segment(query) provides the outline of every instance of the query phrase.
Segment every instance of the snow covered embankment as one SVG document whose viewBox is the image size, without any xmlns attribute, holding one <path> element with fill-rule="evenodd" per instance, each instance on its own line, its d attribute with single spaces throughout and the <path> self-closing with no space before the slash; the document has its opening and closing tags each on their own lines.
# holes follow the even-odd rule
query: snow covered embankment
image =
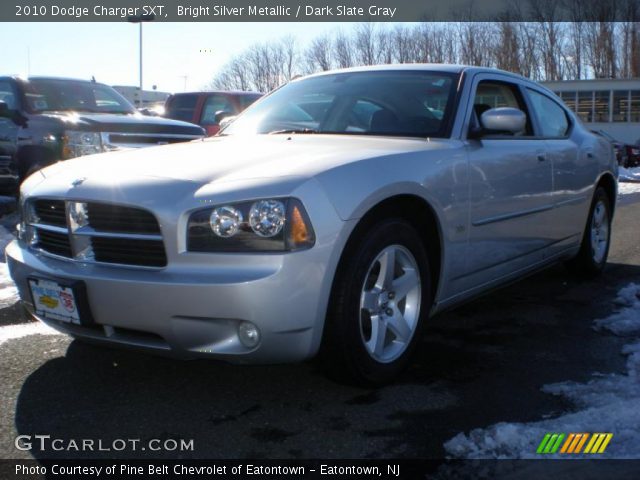
<svg viewBox="0 0 640 480">
<path fill-rule="evenodd" d="M 475 429 L 468 434 L 460 433 L 444 444 L 447 453 L 454 458 L 490 459 L 541 458 L 536 452 L 538 445 L 546 433 L 551 432 L 604 432 L 611 432 L 614 436 L 606 451 L 597 457 L 614 458 L 640 458 L 640 284 L 631 284 L 621 290 L 614 302 L 620 309 L 613 315 L 595 322 L 595 329 L 610 331 L 617 335 L 630 337 L 632 341 L 624 347 L 622 353 L 628 356 L 626 374 L 595 374 L 588 383 L 565 382 L 544 386 L 542 390 L 550 394 L 561 395 L 573 401 L 578 407 L 577 411 L 555 418 L 529 423 L 501 423 L 482 429 Z M 571 458 L 575 456 L 558 454 L 552 455 L 546 454 L 543 458 Z"/>
</svg>

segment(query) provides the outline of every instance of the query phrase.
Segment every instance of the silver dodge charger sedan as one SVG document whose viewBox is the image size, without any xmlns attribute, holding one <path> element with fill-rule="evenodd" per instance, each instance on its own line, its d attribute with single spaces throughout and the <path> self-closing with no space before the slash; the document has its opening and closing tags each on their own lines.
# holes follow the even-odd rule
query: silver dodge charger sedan
<svg viewBox="0 0 640 480">
<path fill-rule="evenodd" d="M 409 65 L 360 68 L 327 72 L 292 81 L 257 102 L 226 127 L 219 136 L 202 141 L 131 151 L 117 151 L 58 163 L 31 176 L 21 187 L 19 238 L 6 248 L 9 268 L 26 308 L 39 320 L 76 338 L 187 357 L 211 357 L 234 362 L 261 363 L 300 361 L 318 355 L 331 373 L 362 383 L 378 384 L 390 381 L 409 361 L 429 316 L 561 260 L 573 270 L 586 275 L 598 274 L 606 264 L 617 189 L 617 166 L 612 148 L 604 139 L 589 132 L 551 91 L 525 78 L 502 71 L 464 66 Z"/>
</svg>

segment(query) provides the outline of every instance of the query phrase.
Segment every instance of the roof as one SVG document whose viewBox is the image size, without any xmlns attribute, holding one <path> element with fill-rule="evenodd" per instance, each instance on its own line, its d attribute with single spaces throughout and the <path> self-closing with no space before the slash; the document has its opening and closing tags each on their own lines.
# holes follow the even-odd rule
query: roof
<svg viewBox="0 0 640 480">
<path fill-rule="evenodd" d="M 253 91 L 229 90 L 230 91 L 220 90 L 208 91 L 207 89 L 202 91 L 180 92 L 173 94 L 174 96 L 181 95 L 192 95 L 215 94 L 220 94 L 237 96 L 240 95 L 259 95 L 261 96 L 265 94 Z"/>
<path fill-rule="evenodd" d="M 301 77 L 300 78 L 307 78 L 310 76 L 319 76 L 329 74 L 359 72 L 376 71 L 426 71 L 452 73 L 458 74 L 463 72 L 478 73 L 482 72 L 493 73 L 498 73 L 521 79 L 530 80 L 518 74 L 494 68 L 451 64 L 427 63 L 409 63 L 405 64 L 391 64 L 368 66 L 353 67 L 342 69 L 331 70 Z"/>
<path fill-rule="evenodd" d="M 49 76 L 31 76 L 25 79 L 27 81 L 38 80 L 61 81 L 69 81 L 86 83 L 99 84 L 104 85 L 103 83 L 91 80 L 82 79 L 65 77 Z"/>
</svg>

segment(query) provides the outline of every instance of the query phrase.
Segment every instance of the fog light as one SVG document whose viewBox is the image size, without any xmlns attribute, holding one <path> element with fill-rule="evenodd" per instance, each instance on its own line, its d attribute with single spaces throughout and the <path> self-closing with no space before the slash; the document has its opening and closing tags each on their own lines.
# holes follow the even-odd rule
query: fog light
<svg viewBox="0 0 640 480">
<path fill-rule="evenodd" d="M 253 348 L 259 344 L 260 340 L 260 334 L 258 328 L 254 324 L 245 321 L 240 323 L 238 327 L 238 335 L 241 342 L 245 347 L 249 348 Z"/>
</svg>

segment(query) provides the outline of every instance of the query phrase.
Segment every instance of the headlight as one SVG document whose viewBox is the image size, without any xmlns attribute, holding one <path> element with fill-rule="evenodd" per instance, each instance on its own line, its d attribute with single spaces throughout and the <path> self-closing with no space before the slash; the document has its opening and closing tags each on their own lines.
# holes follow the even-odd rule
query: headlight
<svg viewBox="0 0 640 480">
<path fill-rule="evenodd" d="M 188 224 L 188 251 L 197 252 L 274 252 L 291 251 L 310 248 L 315 244 L 315 235 L 306 211 L 299 200 L 292 198 L 267 199 L 226 204 L 197 211 L 191 214 Z"/>
<path fill-rule="evenodd" d="M 103 152 L 103 150 L 100 132 L 95 132 L 75 131 L 69 130 L 65 132 L 63 139 L 63 158 L 66 159 Z"/>
</svg>

